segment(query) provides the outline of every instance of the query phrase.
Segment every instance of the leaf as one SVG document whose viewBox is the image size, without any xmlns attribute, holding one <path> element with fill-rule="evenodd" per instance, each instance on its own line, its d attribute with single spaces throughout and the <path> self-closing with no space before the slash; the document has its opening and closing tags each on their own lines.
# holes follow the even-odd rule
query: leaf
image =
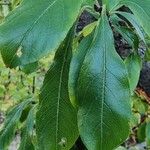
<svg viewBox="0 0 150 150">
<path fill-rule="evenodd" d="M 120 25 L 120 21 L 121 22 L 125 24 L 128 24 L 121 18 L 119 18 L 116 14 L 112 14 L 114 15 L 111 15 L 110 19 L 113 24 L 114 30 L 120 34 L 123 38 L 124 39 L 128 42 L 129 46 L 132 46 L 133 49 L 138 49 L 139 45 L 139 41 L 138 36 L 134 33 L 136 32 L 133 32 L 132 28 L 127 27 Z"/>
<path fill-rule="evenodd" d="M 72 26 L 78 15 L 81 7 L 82 1 L 80 0 L 37 0 L 36 3 L 32 0 L 23 0 L 19 6 L 13 11 L 10 14 L 5 20 L 3 24 L 0 27 L 0 48 L 5 64 L 9 67 L 15 67 L 19 65 L 24 65 L 35 62 L 52 51 L 57 49 L 66 36 L 69 30 Z"/>
<path fill-rule="evenodd" d="M 145 37 L 142 29 L 134 15 L 130 13 L 117 11 L 117 13 L 123 16 L 124 17 L 132 24 L 140 38 L 145 42 Z"/>
<path fill-rule="evenodd" d="M 124 38 L 129 45 L 130 46 L 134 49 L 137 50 L 139 45 L 139 40 L 136 34 L 130 29 L 126 27 L 123 27 L 119 25 L 117 26 L 118 25 L 114 25 L 114 29 L 123 37 L 123 40 Z"/>
<path fill-rule="evenodd" d="M 115 51 L 114 43 L 112 31 L 107 18 L 105 11 L 103 10 L 102 16 L 100 20 L 90 47 L 89 47 L 79 74 L 78 82 L 77 87 L 77 99 L 79 102 L 78 121 L 79 131 L 82 139 L 88 150 L 112 150 L 124 141 L 127 137 L 129 133 L 129 120 L 131 115 L 130 104 L 130 98 L 129 85 L 127 76 L 127 72 L 123 61 Z"/>
<path fill-rule="evenodd" d="M 141 115 L 138 113 L 133 113 L 131 117 L 130 123 L 131 129 L 137 127 L 138 125 L 139 123 L 140 125 L 141 119 Z"/>
<path fill-rule="evenodd" d="M 145 1 L 141 0 L 121 0 L 120 4 L 127 5 L 125 6 L 129 7 L 134 14 L 136 18 L 147 34 L 150 36 L 150 30 L 149 26 L 150 18 L 150 1 L 148 0 L 143 0 Z"/>
<path fill-rule="evenodd" d="M 146 123 L 145 122 L 141 124 L 137 131 L 137 138 L 139 142 L 144 142 L 146 137 Z"/>
<path fill-rule="evenodd" d="M 11 4 L 14 9 L 20 2 L 20 0 L 11 0 Z"/>
<path fill-rule="evenodd" d="M 22 112 L 20 119 L 20 122 L 23 123 L 27 118 L 29 113 L 33 106 L 32 102 L 31 104 L 26 107 Z"/>
<path fill-rule="evenodd" d="M 148 121 L 146 125 L 146 140 L 147 148 L 150 147 L 150 122 Z"/>
<path fill-rule="evenodd" d="M 134 95 L 133 97 L 132 95 L 133 107 L 132 109 L 136 112 L 137 112 L 142 115 L 144 115 L 148 110 L 147 105 L 143 102 L 141 98 L 136 95 Z"/>
<path fill-rule="evenodd" d="M 150 61 L 150 49 L 147 49 L 145 53 L 145 58 L 144 56 L 145 61 Z"/>
<path fill-rule="evenodd" d="M 79 35 L 83 35 L 85 37 L 89 35 L 91 32 L 92 34 L 92 32 L 96 26 L 97 25 L 97 21 L 96 21 L 94 22 L 93 22 L 83 28 L 83 29 L 79 34 Z"/>
<path fill-rule="evenodd" d="M 90 47 L 92 39 L 94 38 L 92 37 L 94 36 L 90 35 L 88 36 L 82 40 L 78 48 L 74 51 L 72 60 L 71 61 L 69 73 L 69 84 L 68 82 L 69 88 L 69 94 L 71 102 L 74 107 L 78 107 L 78 102 L 76 98 L 76 91 L 77 81 L 81 67 L 88 49 Z"/>
<path fill-rule="evenodd" d="M 120 5 L 120 1 L 122 0 L 103 0 L 103 4 L 107 4 L 106 5 L 107 8 L 110 12 L 115 10 L 121 7 L 123 5 Z"/>
<path fill-rule="evenodd" d="M 77 113 L 76 111 L 71 104 L 69 99 L 68 88 L 68 80 L 69 68 L 71 56 L 71 52 L 72 36 L 67 35 L 69 36 L 68 37 L 61 47 L 58 49 L 53 63 L 46 75 L 43 86 L 41 90 L 40 99 L 40 105 L 39 109 L 37 113 L 37 133 L 39 150 L 61 150 L 61 149 L 65 150 L 69 150 L 73 145 L 78 137 L 77 120 Z"/>
<path fill-rule="evenodd" d="M 83 0 L 83 5 L 92 6 L 94 6 L 95 0 Z"/>
<path fill-rule="evenodd" d="M 34 72 L 38 69 L 38 62 L 33 62 L 35 63 L 31 63 L 20 67 L 22 71 L 26 74 L 30 74 Z"/>
<path fill-rule="evenodd" d="M 23 130 L 22 133 L 21 137 L 21 141 L 20 145 L 19 150 L 34 150 L 34 146 L 32 142 L 32 139 L 34 130 L 35 114 L 35 108 L 37 107 L 33 107 L 30 111 L 27 118 L 25 125 L 22 130 Z"/>
<path fill-rule="evenodd" d="M 7 146 L 8 146 L 15 135 L 16 128 L 18 123 L 19 123 L 19 120 L 21 116 L 22 112 L 29 103 L 31 103 L 31 99 L 27 99 L 29 100 L 24 101 L 18 105 L 13 109 L 10 111 L 8 115 L 4 124 L 4 128 L 0 133 L 0 150 L 3 150 L 7 148 Z"/>
<path fill-rule="evenodd" d="M 138 54 L 136 52 L 129 55 L 125 61 L 125 62 L 128 72 L 130 87 L 131 94 L 133 94 L 134 91 L 138 83 L 140 75 L 140 72 L 142 68 L 142 61 L 140 57 L 139 55 L 138 57 Z"/>
</svg>

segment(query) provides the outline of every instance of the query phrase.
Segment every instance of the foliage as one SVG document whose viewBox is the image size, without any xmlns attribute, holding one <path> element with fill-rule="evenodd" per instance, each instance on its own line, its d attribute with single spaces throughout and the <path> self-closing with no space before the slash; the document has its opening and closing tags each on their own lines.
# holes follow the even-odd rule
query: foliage
<svg viewBox="0 0 150 150">
<path fill-rule="evenodd" d="M 13 99 L 21 102 L 13 109 L 8 113 L 6 121 L 0 133 L 0 150 L 6 150 L 14 136 L 15 132 L 19 130 L 21 134 L 20 150 L 30 149 L 47 150 L 68 150 L 72 148 L 80 135 L 82 141 L 88 150 L 111 150 L 116 148 L 132 135 L 137 136 L 141 141 L 146 140 L 148 146 L 150 146 L 150 134 L 149 103 L 146 97 L 142 97 L 141 91 L 135 90 L 138 82 L 143 59 L 139 56 L 138 49 L 142 42 L 147 50 L 144 60 L 149 60 L 149 46 L 148 41 L 150 34 L 149 22 L 150 22 L 150 0 L 100 0 L 95 2 L 94 0 L 37 0 L 36 2 L 32 0 L 12 0 L 10 4 L 5 6 L 0 7 L 1 12 L 0 39 L 0 49 L 3 60 L 6 66 L 12 69 L 4 69 L 4 65 L 0 66 L 1 75 L 0 96 L 2 100 L 6 99 L 4 95 L 9 95 L 8 99 Z M 96 21 L 86 26 L 83 30 L 78 33 L 76 28 L 81 14 L 84 10 L 89 11 Z M 117 54 L 116 37 L 117 33 L 127 43 L 131 50 L 127 58 L 122 58 Z M 42 87 L 41 84 L 45 71 L 47 71 Z M 24 101 L 28 96 L 32 97 L 28 100 Z M 94 4 L 98 9 L 94 10 Z M 7 16 L 8 10 L 11 11 Z M 20 81 L 16 77 L 16 73 Z"/>
</svg>

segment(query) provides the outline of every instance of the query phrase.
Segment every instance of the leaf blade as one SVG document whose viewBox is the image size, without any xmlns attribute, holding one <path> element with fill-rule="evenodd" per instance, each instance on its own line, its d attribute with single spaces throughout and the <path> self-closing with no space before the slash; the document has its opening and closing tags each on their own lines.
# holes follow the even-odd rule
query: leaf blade
<svg viewBox="0 0 150 150">
<path fill-rule="evenodd" d="M 26 120 L 26 122 L 22 130 L 21 141 L 19 148 L 19 150 L 26 150 L 28 149 L 33 150 L 35 149 L 33 144 L 32 142 L 32 138 L 34 130 L 35 116 L 35 107 L 36 109 L 35 105 L 29 112 L 28 116 Z"/>
<path fill-rule="evenodd" d="M 134 14 L 138 21 L 141 25 L 147 34 L 150 36 L 149 21 L 150 23 L 150 10 L 149 12 L 150 6 L 150 1 L 148 0 L 140 1 L 142 0 L 122 0 L 120 3 L 127 6 L 128 7 L 129 7 Z"/>
<path fill-rule="evenodd" d="M 40 107 L 38 112 L 37 113 L 37 133 L 39 146 L 39 150 L 45 149 L 48 150 L 59 150 L 61 149 L 66 150 L 70 149 L 78 137 L 77 120 L 77 116 L 76 111 L 71 104 L 69 99 L 68 88 L 68 78 L 71 53 L 70 41 L 71 37 L 69 36 L 66 41 L 60 49 L 56 53 L 54 62 L 50 68 L 45 78 L 45 79 L 40 97 Z"/>
<path fill-rule="evenodd" d="M 89 150 L 102 150 L 104 149 L 111 150 L 116 147 L 122 142 L 126 139 L 129 133 L 129 124 L 128 124 L 131 113 L 129 101 L 130 101 L 130 97 L 129 86 L 126 69 L 124 64 L 120 57 L 116 54 L 114 46 L 113 36 L 106 14 L 103 14 L 96 32 L 95 39 L 91 47 L 89 48 L 79 74 L 77 89 L 77 98 L 79 102 L 78 121 L 79 131 L 82 139 Z M 120 129 L 118 132 L 118 125 Z"/>
<path fill-rule="evenodd" d="M 36 1 L 36 6 L 34 1 L 30 0 L 29 1 L 23 0 L 19 6 L 15 10 L 11 12 L 9 16 L 8 16 L 0 27 L 0 48 L 5 64 L 10 67 L 15 67 L 19 65 L 25 65 L 36 61 L 46 55 L 53 50 L 57 49 L 66 36 L 69 30 L 72 26 L 78 15 L 81 7 L 82 1 L 78 0 L 72 0 L 74 1 L 66 0 L 47 0 L 39 1 L 41 0 Z"/>
<path fill-rule="evenodd" d="M 4 125 L 5 128 L 0 132 L 0 149 L 2 150 L 6 148 L 7 148 L 8 144 L 9 145 L 15 134 L 16 127 L 18 123 L 21 116 L 22 112 L 27 105 L 30 104 L 31 100 L 30 98 L 29 100 L 27 100 L 18 105 L 13 109 L 10 111 Z"/>
</svg>

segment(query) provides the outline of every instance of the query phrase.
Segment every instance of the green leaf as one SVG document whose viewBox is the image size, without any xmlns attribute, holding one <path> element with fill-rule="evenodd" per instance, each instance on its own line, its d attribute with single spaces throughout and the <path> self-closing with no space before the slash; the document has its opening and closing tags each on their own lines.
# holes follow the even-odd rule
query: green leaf
<svg viewBox="0 0 150 150">
<path fill-rule="evenodd" d="M 78 80 L 77 89 L 77 99 L 79 102 L 78 121 L 79 131 L 82 139 L 88 150 L 112 150 L 124 141 L 128 137 L 129 131 L 129 120 L 131 115 L 130 100 L 130 92 L 128 79 L 126 70 L 125 65 L 123 61 L 116 52 L 114 45 L 113 34 L 106 15 L 103 10 L 102 18 L 99 20 L 99 24 L 95 32 L 94 37 L 85 57 L 83 64 L 80 71 Z"/>
<path fill-rule="evenodd" d="M 94 22 L 93 22 L 83 28 L 83 29 L 79 34 L 79 35 L 83 35 L 85 37 L 89 35 L 91 32 L 92 34 L 92 32 L 96 26 L 97 25 L 97 21 L 96 21 Z"/>
<path fill-rule="evenodd" d="M 134 15 L 130 13 L 117 11 L 116 13 L 120 14 L 121 15 L 127 19 L 132 25 L 135 29 L 140 38 L 145 42 L 145 38 L 142 28 L 139 24 L 137 20 Z"/>
<path fill-rule="evenodd" d="M 120 19 L 116 14 L 112 14 L 114 15 L 111 15 L 110 20 L 113 24 L 114 30 L 120 34 L 123 38 L 124 39 L 128 42 L 129 46 L 130 46 L 134 49 L 137 49 L 139 45 L 139 41 L 138 36 L 134 33 L 136 32 L 133 32 L 132 28 L 127 27 L 120 25 L 120 22 L 125 23 L 126 23 L 125 20 L 124 21 L 121 17 Z"/>
<path fill-rule="evenodd" d="M 146 137 L 146 123 L 145 122 L 141 124 L 137 131 L 137 137 L 139 142 L 144 142 Z"/>
<path fill-rule="evenodd" d="M 31 103 L 31 99 L 27 99 L 29 100 L 24 101 L 18 105 L 13 109 L 10 111 L 8 115 L 4 124 L 4 128 L 0 133 L 0 150 L 3 150 L 7 148 L 7 146 L 8 146 L 15 135 L 15 133 L 17 126 L 19 122 L 20 116 L 21 118 L 22 111 L 26 108 L 29 103 Z"/>
<path fill-rule="evenodd" d="M 83 0 L 83 5 L 92 6 L 94 6 L 95 0 Z"/>
<path fill-rule="evenodd" d="M 21 0 L 11 0 L 11 4 L 13 8 L 14 8 L 19 4 Z"/>
<path fill-rule="evenodd" d="M 145 57 L 143 58 L 147 61 L 150 61 L 150 49 L 147 49 L 145 53 Z"/>
<path fill-rule="evenodd" d="M 69 84 L 68 82 L 69 88 L 69 94 L 71 102 L 74 107 L 78 107 L 78 102 L 76 98 L 76 93 L 75 95 L 76 91 L 77 81 L 81 67 L 88 49 L 90 47 L 92 39 L 94 38 L 92 37 L 94 36 L 90 35 L 88 36 L 82 40 L 78 48 L 74 51 L 72 60 L 71 61 L 69 73 Z"/>
<path fill-rule="evenodd" d="M 22 112 L 22 114 L 20 118 L 20 122 L 23 123 L 27 118 L 30 111 L 33 106 L 33 104 L 31 104 L 27 106 Z"/>
<path fill-rule="evenodd" d="M 36 71 L 38 67 L 38 62 L 33 62 L 35 63 L 31 63 L 20 67 L 23 72 L 27 74 L 30 74 Z"/>
<path fill-rule="evenodd" d="M 134 49 L 136 49 L 136 51 L 139 45 L 139 40 L 136 34 L 130 29 L 126 27 L 123 27 L 119 25 L 117 26 L 118 25 L 114 25 L 114 29 L 119 33 L 121 33 L 119 34 L 123 37 L 124 41 L 125 39 L 126 41 L 129 45 L 130 46 Z"/>
<path fill-rule="evenodd" d="M 65 38 L 69 30 L 72 26 L 78 15 L 82 4 L 82 0 L 37 0 L 36 3 L 32 0 L 23 0 L 19 6 L 13 11 L 8 16 L 0 27 L 0 48 L 5 64 L 9 67 L 15 67 L 18 65 L 25 65 L 36 61 L 40 58 L 46 55 L 50 52 L 57 49 L 61 43 Z"/>
<path fill-rule="evenodd" d="M 150 147 L 150 122 L 147 122 L 146 127 L 146 140 L 147 148 Z"/>
<path fill-rule="evenodd" d="M 121 4 L 120 6 L 120 1 L 122 0 L 102 0 L 104 5 L 105 3 L 107 8 L 110 12 L 115 10 L 122 6 Z"/>
<path fill-rule="evenodd" d="M 123 0 L 119 3 L 125 5 L 131 9 L 131 10 L 134 14 L 136 18 L 147 34 L 150 36 L 150 30 L 149 26 L 150 18 L 150 1 L 148 0 Z"/>
<path fill-rule="evenodd" d="M 136 95 L 134 95 L 133 97 L 132 95 L 133 107 L 134 111 L 140 113 L 138 114 L 144 115 L 148 110 L 147 106 L 141 99 L 141 98 Z"/>
<path fill-rule="evenodd" d="M 68 79 L 70 62 L 71 56 L 71 52 L 72 36 L 67 35 L 69 36 L 68 37 L 62 46 L 58 49 L 53 63 L 46 75 L 43 86 L 41 90 L 40 99 L 40 105 L 39 109 L 37 113 L 37 133 L 39 150 L 69 150 L 73 145 L 78 137 L 77 120 L 77 113 L 75 109 L 73 107 L 70 102 L 68 91 Z"/>
<path fill-rule="evenodd" d="M 141 120 L 141 115 L 138 113 L 133 113 L 131 117 L 130 123 L 131 129 L 139 125 L 137 124 L 140 124 Z"/>
<path fill-rule="evenodd" d="M 133 94 L 134 91 L 138 83 L 140 75 L 140 72 L 142 68 L 142 61 L 139 55 L 135 52 L 135 53 L 130 54 L 125 61 L 125 62 L 128 72 L 130 87 L 131 94 Z"/>
<path fill-rule="evenodd" d="M 34 146 L 32 142 L 32 139 L 34 131 L 35 114 L 35 108 L 37 107 L 33 107 L 30 111 L 27 118 L 26 122 L 22 130 L 21 141 L 20 145 L 19 150 L 34 150 Z"/>
</svg>

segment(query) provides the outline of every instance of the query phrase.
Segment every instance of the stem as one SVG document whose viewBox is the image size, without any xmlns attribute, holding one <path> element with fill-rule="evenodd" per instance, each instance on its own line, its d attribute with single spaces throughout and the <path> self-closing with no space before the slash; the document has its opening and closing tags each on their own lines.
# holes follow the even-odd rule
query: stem
<svg viewBox="0 0 150 150">
<path fill-rule="evenodd" d="M 35 75 L 33 78 L 32 91 L 33 95 L 35 92 Z"/>
</svg>

